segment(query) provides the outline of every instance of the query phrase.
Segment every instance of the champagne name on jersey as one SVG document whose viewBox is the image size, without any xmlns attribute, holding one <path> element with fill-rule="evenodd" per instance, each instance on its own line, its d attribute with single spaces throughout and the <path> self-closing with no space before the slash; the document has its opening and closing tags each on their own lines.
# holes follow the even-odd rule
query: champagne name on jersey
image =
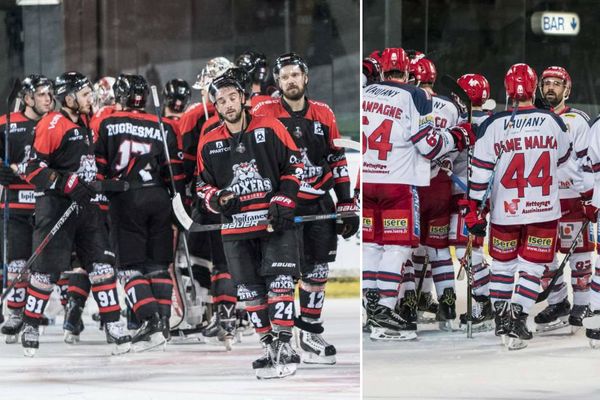
<svg viewBox="0 0 600 400">
<path fill-rule="evenodd" d="M 530 136 L 518 137 L 498 141 L 500 142 L 494 144 L 494 149 L 497 156 L 500 152 L 501 147 L 504 153 L 534 149 L 557 149 L 558 145 L 557 141 L 553 136 L 535 135 Z"/>
<path fill-rule="evenodd" d="M 114 136 L 122 134 L 130 134 L 142 138 L 147 138 L 155 140 L 162 140 L 162 137 L 160 129 L 153 127 L 143 126 L 137 125 L 127 122 L 122 122 L 124 123 L 107 124 L 106 128 L 108 132 L 108 136 Z"/>
<path fill-rule="evenodd" d="M 262 198 L 266 197 L 268 193 L 272 191 L 273 186 L 271 180 L 267 178 L 262 178 L 258 170 L 255 159 L 232 165 L 233 173 L 233 179 L 228 189 L 234 192 L 239 196 L 241 201 L 249 201 L 253 199 Z"/>
<path fill-rule="evenodd" d="M 363 103 L 363 111 L 375 113 L 393 118 L 399 120 L 401 119 L 403 112 L 399 107 L 393 106 L 389 104 L 383 104 L 376 101 L 369 101 L 365 100 Z"/>
</svg>

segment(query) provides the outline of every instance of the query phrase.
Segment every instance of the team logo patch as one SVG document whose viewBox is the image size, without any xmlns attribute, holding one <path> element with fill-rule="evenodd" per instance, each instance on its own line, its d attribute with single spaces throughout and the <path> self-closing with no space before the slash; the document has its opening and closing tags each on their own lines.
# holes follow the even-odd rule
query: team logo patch
<svg viewBox="0 0 600 400">
<path fill-rule="evenodd" d="M 383 229 L 386 231 L 390 231 L 390 233 L 406 233 L 408 228 L 408 218 L 398 218 L 394 219 L 390 218 L 383 218 Z"/>
<path fill-rule="evenodd" d="M 433 226 L 433 225 L 429 227 L 429 237 L 433 239 L 444 239 L 448 237 L 449 231 L 449 224 L 445 224 L 447 225 L 439 226 Z"/>
<path fill-rule="evenodd" d="M 493 247 L 496 252 L 501 253 L 509 253 L 515 251 L 517 247 L 517 241 L 516 239 L 510 240 L 503 240 L 496 237 L 493 237 L 492 244 Z"/>
<path fill-rule="evenodd" d="M 241 201 L 247 201 L 258 198 L 264 198 L 268 193 L 272 191 L 272 184 L 269 178 L 262 178 L 258 170 L 255 159 L 252 160 L 233 165 L 233 179 L 228 189 L 239 195 Z"/>
<path fill-rule="evenodd" d="M 265 133 L 265 129 L 263 128 L 259 128 L 254 131 L 255 139 L 256 143 L 264 143 L 265 141 L 266 134 Z"/>
<path fill-rule="evenodd" d="M 528 236 L 527 241 L 527 247 L 531 249 L 539 249 L 539 251 L 545 251 L 549 250 L 552 246 L 554 241 L 553 238 L 545 238 L 534 236 Z"/>
<path fill-rule="evenodd" d="M 572 245 L 573 241 L 576 237 L 582 226 L 582 222 L 561 222 L 559 225 L 560 239 L 562 248 L 568 248 Z M 578 243 L 576 248 L 583 246 L 583 235 L 576 238 Z"/>
<path fill-rule="evenodd" d="M 510 202 L 504 201 L 504 209 L 505 213 L 509 213 L 513 215 L 516 214 L 519 208 L 519 204 L 520 200 L 518 199 L 512 199 Z"/>
<path fill-rule="evenodd" d="M 324 131 L 323 131 L 321 123 L 317 121 L 314 121 L 314 133 L 315 135 L 319 135 L 323 136 L 324 135 Z"/>
<path fill-rule="evenodd" d="M 371 217 L 364 217 L 363 215 L 362 221 L 363 229 L 372 229 L 373 227 L 373 218 Z"/>
</svg>

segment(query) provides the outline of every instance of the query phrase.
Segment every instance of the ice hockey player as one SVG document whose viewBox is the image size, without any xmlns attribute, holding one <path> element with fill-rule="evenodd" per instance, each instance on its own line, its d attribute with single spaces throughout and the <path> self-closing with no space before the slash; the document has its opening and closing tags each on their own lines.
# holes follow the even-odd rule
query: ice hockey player
<svg viewBox="0 0 600 400">
<path fill-rule="evenodd" d="M 235 62 L 236 65 L 247 73 L 250 79 L 250 95 L 246 102 L 252 107 L 263 101 L 271 99 L 271 95 L 276 91 L 269 69 L 267 59 L 264 54 L 252 51 L 247 51 L 238 56 Z"/>
<path fill-rule="evenodd" d="M 576 247 L 568 262 L 571 269 L 571 284 L 573 292 L 573 308 L 567 299 L 567 286 L 563 280 L 564 273 L 560 275 L 548 297 L 548 306 L 534 318 L 540 331 L 562 327 L 568 323 L 574 328 L 582 326 L 582 320 L 588 313 L 590 286 L 592 271 L 592 256 L 594 248 L 591 225 L 577 240 L 575 236 L 587 219 L 579 195 L 592 189 L 593 178 L 591 178 L 589 187 L 585 187 L 582 167 L 587 160 L 587 151 L 589 140 L 589 117 L 583 112 L 564 104 L 571 94 L 572 84 L 570 76 L 563 67 L 553 66 L 544 70 L 541 76 L 540 91 L 555 114 L 559 115 L 569 130 L 573 146 L 570 160 L 558 169 L 559 189 L 562 216 L 559 222 L 559 251 L 566 255 L 574 239 L 581 243 Z M 545 288 L 552 278 L 558 265 L 558 261 L 556 257 L 553 264 L 545 274 L 542 283 Z M 573 181 L 572 176 L 579 176 L 578 180 Z M 591 192 L 585 196 L 591 199 Z"/>
<path fill-rule="evenodd" d="M 49 113 L 40 120 L 37 126 L 30 159 L 26 169 L 26 180 L 36 186 L 36 191 L 42 194 L 36 198 L 36 213 L 33 245 L 34 249 L 51 230 L 73 201 L 79 206 L 77 212 L 71 215 L 38 257 L 32 268 L 29 280 L 24 316 L 24 326 L 21 341 L 26 355 L 33 356 L 39 346 L 39 320 L 46 306 L 54 284 L 62 271 L 71 264 L 71 252 L 74 247 L 82 265 L 88 273 L 93 295 L 99 307 L 100 317 L 106 328 L 106 333 L 116 345 L 113 354 L 128 351 L 131 338 L 125 334 L 119 322 L 120 312 L 114 267 L 115 257 L 108 243 L 108 233 L 105 225 L 100 223 L 99 208 L 90 202 L 95 195 L 88 183 L 96 179 L 96 164 L 93 152 L 93 137 L 87 126 L 87 115 L 91 112 L 92 100 L 92 86 L 88 78 L 77 72 L 66 72 L 55 79 L 55 97 L 61 105 L 61 111 Z"/>
<path fill-rule="evenodd" d="M 113 107 L 115 104 L 115 99 L 114 95 L 113 86 L 115 81 L 115 77 L 106 76 L 98 80 L 93 86 L 93 105 L 92 109 L 94 114 L 98 113 L 102 109 L 106 107 Z"/>
<path fill-rule="evenodd" d="M 28 183 L 21 178 L 8 166 L 1 162 L 0 167 L 0 183 L 8 193 L 8 206 L 9 210 L 8 231 L 7 244 L 8 257 L 7 276 L 7 286 L 11 285 L 25 266 L 27 260 L 32 254 L 33 216 L 35 208 L 34 186 Z M 11 126 L 9 130 L 8 143 L 9 153 L 8 162 L 17 165 L 22 175 L 30 155 L 36 125 L 42 117 L 54 108 L 53 82 L 43 75 L 29 75 L 23 81 L 19 95 L 24 105 L 24 111 L 12 113 L 10 117 Z M 23 324 L 23 313 L 26 297 L 26 291 L 29 275 L 29 271 L 24 271 L 21 277 L 7 297 L 8 318 L 0 330 L 5 337 L 6 343 L 16 343 Z M 3 133 L 0 137 L 0 154 L 4 158 L 5 146 L 5 138 Z M 5 132 L 6 116 L 1 116 L 0 121 L 0 132 Z M 4 214 L 4 201 L 1 205 Z"/>
<path fill-rule="evenodd" d="M 97 137 L 95 152 L 99 175 L 106 179 L 120 179 L 129 182 L 129 190 L 111 196 L 110 203 L 111 229 L 115 232 L 120 264 L 118 275 L 134 313 L 142 325 L 132 339 L 133 351 L 143 351 L 163 344 L 168 337 L 173 284 L 167 268 L 173 259 L 173 231 L 171 223 L 171 206 L 168 182 L 173 179 L 179 192 L 183 191 L 184 175 L 176 131 L 168 119 L 163 120 L 168 151 L 167 153 L 157 118 L 144 112 L 149 93 L 148 84 L 143 76 L 122 74 L 117 79 L 114 86 L 115 98 L 122 110 L 111 114 L 95 122 L 93 129 Z M 168 164 L 172 166 L 173 176 L 169 175 Z"/>
<path fill-rule="evenodd" d="M 417 247 L 420 235 L 417 186 L 427 186 L 430 182 L 431 160 L 441 157 L 456 148 L 460 151 L 473 143 L 474 137 L 469 124 L 444 130 L 434 130 L 431 97 L 427 92 L 407 83 L 409 60 L 404 50 L 400 48 L 386 48 L 379 57 L 384 74 L 384 82 L 369 85 L 363 89 L 363 226 L 363 285 L 371 331 L 370 337 L 375 340 L 408 340 L 416 337 L 416 324 L 408 322 L 394 311 L 400 286 L 403 279 L 406 286 L 412 280 L 412 286 L 407 290 L 414 290 L 414 271 L 410 260 L 413 246 Z"/>
<path fill-rule="evenodd" d="M 299 235 L 293 218 L 303 166 L 300 153 L 284 126 L 277 119 L 253 117 L 243 109 L 245 91 L 240 84 L 227 75 L 214 80 L 210 87 L 211 100 L 224 123 L 200 138 L 198 160 L 198 195 L 203 207 L 211 213 L 220 214 L 226 226 L 221 230 L 228 269 L 237 287 L 238 300 L 246 302 L 250 318 L 265 347 L 265 355 L 252 363 L 258 378 L 279 378 L 294 374 L 300 358 L 290 344 L 294 322 L 294 278 L 299 277 Z M 273 229 L 271 234 L 263 222 L 268 219 Z"/>
<path fill-rule="evenodd" d="M 352 196 L 344 149 L 333 146 L 333 140 L 340 137 L 334 114 L 326 104 L 308 99 L 306 93 L 309 80 L 307 63 L 296 53 L 286 53 L 276 59 L 273 72 L 282 97 L 257 104 L 253 109 L 253 115 L 277 118 L 284 124 L 301 153 L 304 170 L 295 213 L 299 215 L 310 215 L 357 211 Z M 321 314 L 324 305 L 326 286 L 329 273 L 329 263 L 335 261 L 337 249 L 337 234 L 347 239 L 357 232 L 360 218 L 356 215 L 338 220 L 327 220 L 302 224 L 301 279 L 299 283 L 300 319 L 296 326 L 300 329 L 300 346 L 304 352 L 303 361 L 307 363 L 334 364 L 336 349 L 320 335 L 323 330 Z M 329 192 L 331 188 L 335 191 L 337 201 L 335 204 Z"/>
<path fill-rule="evenodd" d="M 383 75 L 380 63 L 375 58 L 369 57 L 363 58 L 362 67 L 362 88 L 370 84 L 379 82 L 383 80 Z"/>
<path fill-rule="evenodd" d="M 533 105 L 537 83 L 537 75 L 531 67 L 525 64 L 514 64 L 508 71 L 504 80 L 506 93 L 514 109 L 498 113 L 486 120 L 479 128 L 472 159 L 472 174 L 469 184 L 468 200 L 461 200 L 460 205 L 465 208 L 465 221 L 470 232 L 477 236 L 485 236 L 487 207 L 480 207 L 488 189 L 490 194 L 490 254 L 492 258 L 490 291 L 495 311 L 496 335 L 509 338 L 507 347 L 512 350 L 527 347 L 525 342 L 533 337 L 527 326 L 527 317 L 540 292 L 541 280 L 546 264 L 552 262 L 555 253 L 558 221 L 561 215 L 558 191 L 558 167 L 569 159 L 571 150 L 571 141 L 565 125 L 559 117 L 549 111 L 536 109 Z M 516 285 L 513 279 L 518 271 Z"/>
<path fill-rule="evenodd" d="M 435 311 L 435 318 L 443 330 L 453 330 L 452 322 L 456 317 L 456 299 L 453 262 L 449 250 L 448 239 L 450 219 L 450 206 L 452 183 L 450 177 L 436 164 L 432 164 L 430 185 L 418 187 L 421 235 L 419 248 L 414 251 L 412 259 L 415 271 L 415 281 L 422 287 L 417 297 L 415 290 L 403 288 L 404 294 L 401 289 L 400 313 L 411 322 L 416 322 L 416 310 L 412 311 L 418 303 L 418 310 L 422 313 Z M 433 88 L 437 77 L 437 70 L 432 61 L 421 55 L 410 61 L 409 72 L 414 79 L 414 84 L 426 91 L 432 97 L 432 113 L 435 130 L 441 130 L 457 125 L 459 118 L 459 109 L 449 98 L 436 94 Z M 452 159 L 456 157 L 455 151 L 439 159 L 451 171 Z M 431 291 L 434 283 L 439 304 L 434 301 Z M 427 259 L 429 265 L 423 265 Z"/>
<path fill-rule="evenodd" d="M 189 85 L 184 79 L 173 79 L 167 82 L 163 90 L 163 117 L 171 119 L 178 122 L 187 108 L 191 99 L 191 90 Z"/>
<path fill-rule="evenodd" d="M 490 273 L 489 266 L 484 257 L 483 250 L 483 237 L 473 237 L 471 253 L 471 265 L 473 278 L 472 285 L 473 302 L 472 307 L 472 322 L 474 331 L 482 331 L 493 328 L 493 314 L 489 291 Z M 479 74 L 466 74 L 457 79 L 457 83 L 469 97 L 472 107 L 472 122 L 475 131 L 492 113 L 483 110 L 483 105 L 490 97 L 490 85 L 486 78 Z M 449 244 L 455 246 L 456 256 L 459 260 L 463 260 L 468 240 L 468 231 L 458 205 L 459 200 L 466 198 L 466 192 L 457 185 L 452 185 L 452 199 L 450 209 L 450 223 Z M 454 160 L 452 170 L 456 177 L 466 184 L 467 181 L 468 156 L 467 152 L 463 151 Z M 460 314 L 460 322 L 463 327 L 467 324 L 467 313 Z M 462 115 L 463 120 L 469 116 Z"/>
</svg>

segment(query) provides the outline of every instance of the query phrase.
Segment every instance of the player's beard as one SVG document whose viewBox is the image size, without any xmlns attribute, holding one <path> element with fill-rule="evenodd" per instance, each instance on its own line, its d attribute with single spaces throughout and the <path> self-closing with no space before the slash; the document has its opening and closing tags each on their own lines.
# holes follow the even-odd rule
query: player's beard
<svg viewBox="0 0 600 400">
<path fill-rule="evenodd" d="M 550 96 L 547 95 L 551 93 L 547 93 L 544 97 L 544 98 L 552 107 L 556 107 L 557 106 L 561 103 L 563 99 L 562 96 L 560 98 L 555 92 L 551 92 L 552 96 L 548 97 Z"/>
<path fill-rule="evenodd" d="M 239 122 L 241 119 L 243 110 L 241 106 L 240 109 L 234 112 L 230 112 L 231 110 L 225 112 L 222 116 L 225 121 L 231 124 L 235 124 Z"/>
<path fill-rule="evenodd" d="M 284 97 L 292 101 L 296 101 L 299 100 L 304 97 L 305 93 L 305 88 L 304 86 L 300 87 L 295 85 L 294 87 L 290 88 L 286 87 L 286 88 L 283 92 Z"/>
</svg>

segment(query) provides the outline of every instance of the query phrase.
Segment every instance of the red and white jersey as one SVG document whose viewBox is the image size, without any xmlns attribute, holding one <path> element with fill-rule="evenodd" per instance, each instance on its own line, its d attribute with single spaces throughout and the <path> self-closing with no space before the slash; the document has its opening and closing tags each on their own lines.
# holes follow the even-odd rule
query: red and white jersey
<svg viewBox="0 0 600 400">
<path fill-rule="evenodd" d="M 467 183 L 467 175 L 468 161 L 467 150 L 461 151 L 453 161 L 453 166 L 452 170 L 455 176 L 457 176 L 462 182 Z M 478 110 L 472 110 L 472 125 L 479 127 L 483 124 L 484 121 L 492 115 L 492 113 L 488 111 Z M 453 183 L 452 188 L 452 195 L 459 194 L 463 194 L 465 191 Z M 466 115 L 460 117 L 460 123 L 465 122 L 468 120 Z"/>
<path fill-rule="evenodd" d="M 459 121 L 459 111 L 455 103 L 445 96 L 434 94 L 432 97 L 432 112 L 434 124 L 434 129 L 437 131 L 441 131 L 448 129 L 457 125 Z M 436 177 L 440 169 L 436 164 L 432 164 L 431 169 L 431 178 Z M 453 160 L 459 155 L 456 151 L 452 151 L 444 156 Z"/>
<path fill-rule="evenodd" d="M 430 160 L 441 157 L 455 147 L 454 140 L 447 130 L 437 131 L 433 129 L 432 99 L 424 90 L 411 85 L 393 82 L 382 82 L 367 86 L 363 90 L 362 113 L 363 137 L 363 183 L 405 184 L 419 186 L 428 186 L 430 181 Z"/>
<path fill-rule="evenodd" d="M 499 225 L 528 224 L 556 220 L 561 217 L 558 189 L 558 167 L 569 159 L 572 145 L 567 129 L 562 119 L 550 111 L 537 109 L 532 106 L 518 108 L 513 123 L 509 125 L 511 111 L 500 112 L 487 119 L 478 130 L 478 138 L 474 147 L 469 197 L 476 200 L 482 200 L 487 189 L 489 181 L 497 164 L 493 179 L 490 198 L 491 204 L 491 222 Z M 502 147 L 503 151 L 498 160 L 498 155 Z"/>
<path fill-rule="evenodd" d="M 600 208 L 600 116 L 598 116 L 590 125 L 588 154 L 587 154 L 589 165 L 583 169 L 589 172 L 593 172 L 594 179 L 594 183 L 592 203 L 594 206 Z"/>
<path fill-rule="evenodd" d="M 593 180 L 584 179 L 583 165 L 587 159 L 587 150 L 589 142 L 589 134 L 590 130 L 589 123 L 590 117 L 582 111 L 568 107 L 559 114 L 567 128 L 573 144 L 573 151 L 571 155 L 570 160 L 560 167 L 558 171 L 559 183 L 559 194 L 561 199 L 579 198 L 580 194 L 593 188 L 586 183 Z"/>
</svg>

